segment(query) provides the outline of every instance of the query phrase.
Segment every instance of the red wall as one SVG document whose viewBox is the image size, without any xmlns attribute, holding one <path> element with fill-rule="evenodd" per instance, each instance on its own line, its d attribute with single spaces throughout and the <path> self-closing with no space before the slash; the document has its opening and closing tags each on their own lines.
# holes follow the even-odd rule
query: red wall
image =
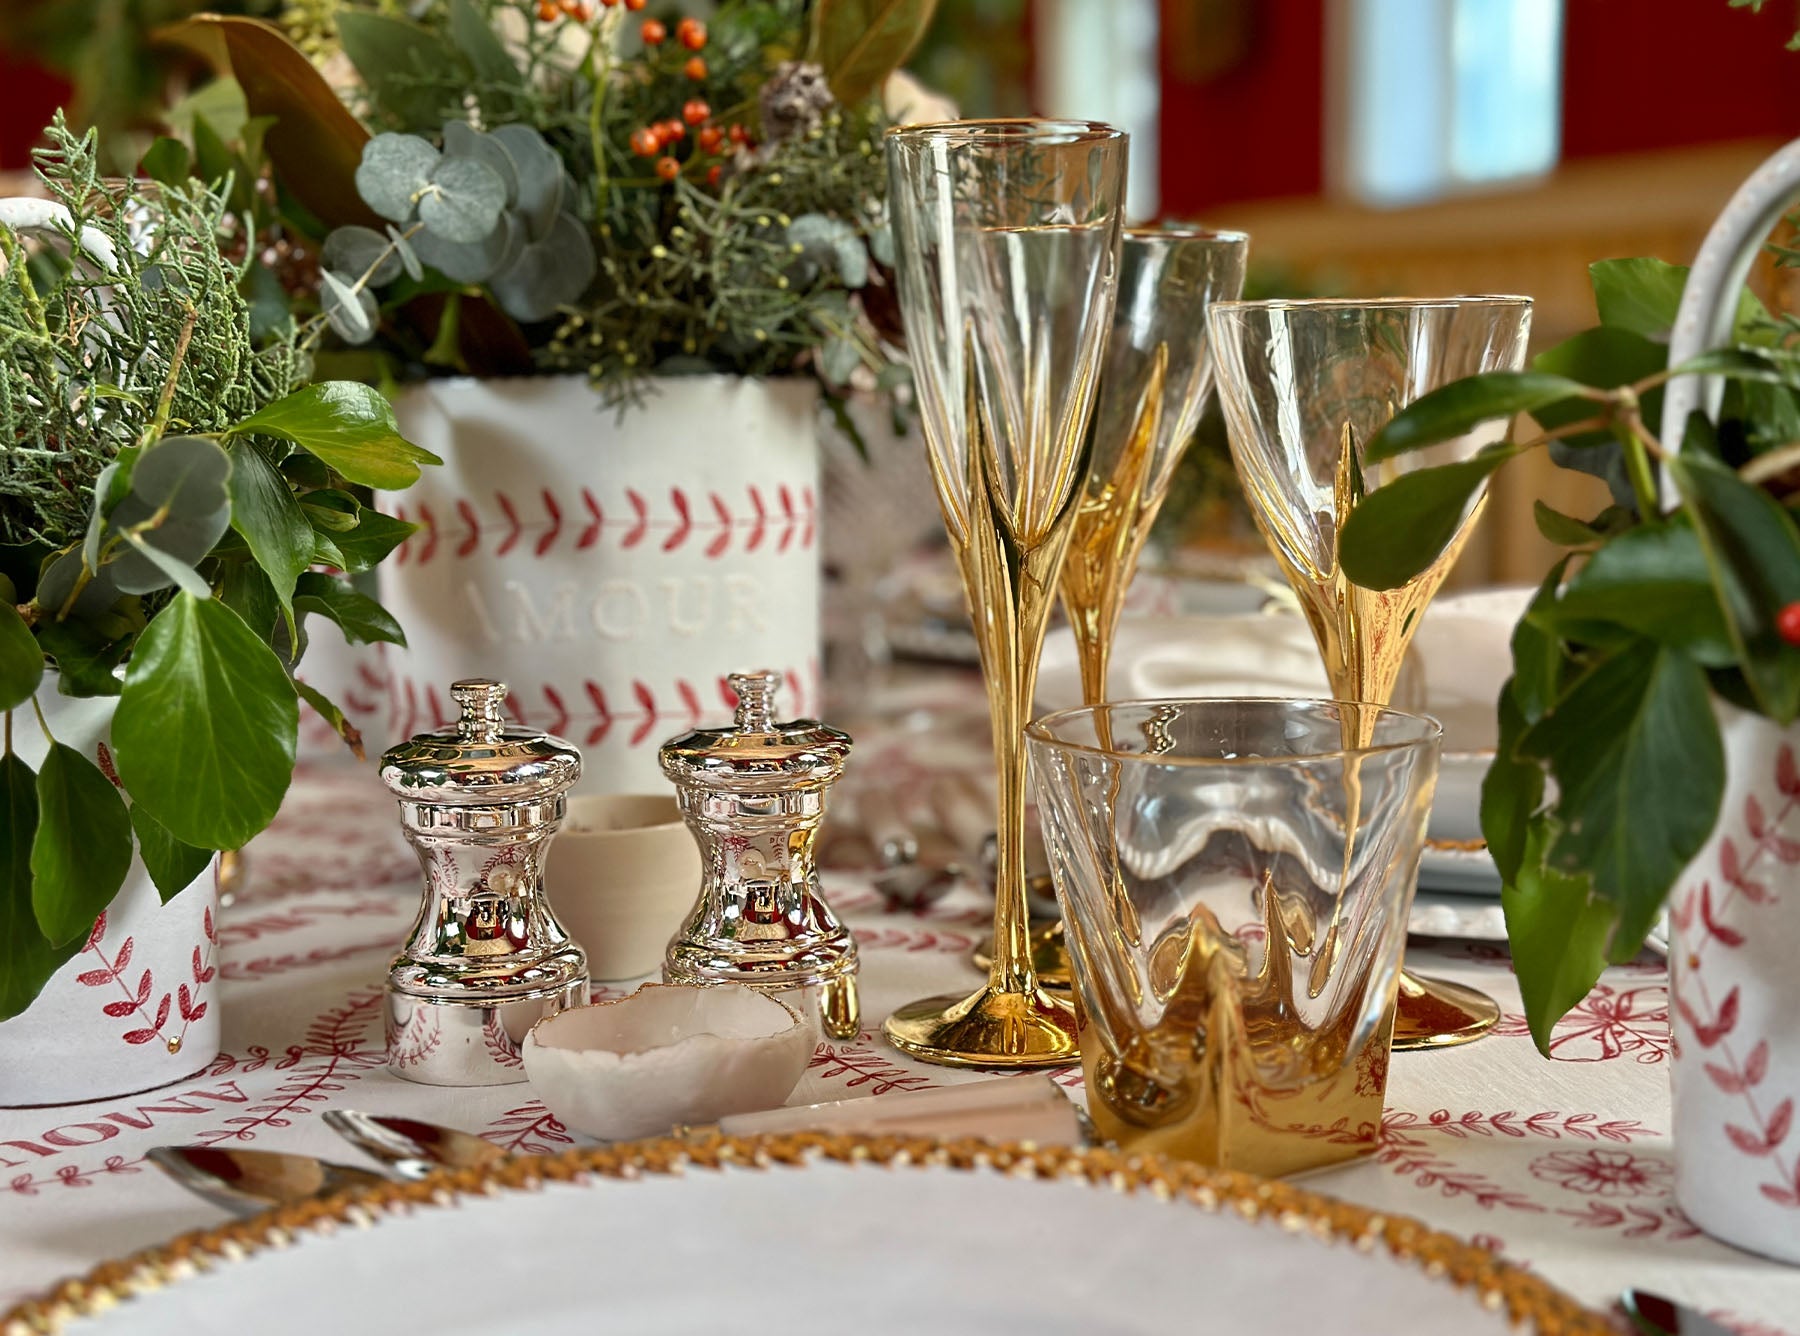
<svg viewBox="0 0 1800 1336">
<path fill-rule="evenodd" d="M 0 170 L 29 168 L 30 151 L 39 141 L 43 128 L 69 94 L 65 81 L 0 50 L 0 87 L 6 91 L 0 97 Z"/>
</svg>

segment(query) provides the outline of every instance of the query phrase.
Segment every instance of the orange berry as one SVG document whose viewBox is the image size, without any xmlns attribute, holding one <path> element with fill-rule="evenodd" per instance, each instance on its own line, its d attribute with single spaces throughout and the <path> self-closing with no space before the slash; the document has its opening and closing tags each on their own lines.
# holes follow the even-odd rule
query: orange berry
<svg viewBox="0 0 1800 1336">
<path fill-rule="evenodd" d="M 722 165 L 714 163 L 709 169 L 706 175 L 707 185 L 715 187 L 719 186 L 722 176 Z"/>
<path fill-rule="evenodd" d="M 673 157 L 664 156 L 658 159 L 655 168 L 657 174 L 663 181 L 673 181 L 679 176 L 681 169 L 680 163 Z"/>
<path fill-rule="evenodd" d="M 605 7 L 610 8 L 615 7 L 619 2 L 619 0 L 601 0 L 601 2 Z"/>
<path fill-rule="evenodd" d="M 654 46 L 659 45 L 665 41 L 668 35 L 666 25 L 657 19 L 646 19 L 641 26 L 640 33 L 643 43 L 648 46 Z"/>
<path fill-rule="evenodd" d="M 718 153 L 724 139 L 724 132 L 716 126 L 706 126 L 699 131 L 697 136 L 699 145 L 702 151 L 711 154 Z"/>
<path fill-rule="evenodd" d="M 681 45 L 692 51 L 698 51 L 706 45 L 707 35 L 705 25 L 699 20 L 692 18 L 684 18 L 678 23 L 676 32 L 677 38 Z"/>
<path fill-rule="evenodd" d="M 735 123 L 730 126 L 728 131 L 730 140 L 734 145 L 743 146 L 747 144 L 749 139 L 748 133 L 743 125 Z"/>
<path fill-rule="evenodd" d="M 707 77 L 708 70 L 705 62 L 700 56 L 693 56 L 686 61 L 683 68 L 686 75 L 690 80 L 698 81 L 703 80 Z"/>
<path fill-rule="evenodd" d="M 659 131 L 665 144 L 678 141 L 684 138 L 686 134 L 686 128 L 679 120 L 671 119 L 659 123 Z"/>
<path fill-rule="evenodd" d="M 540 22 L 549 22 L 559 17 L 560 9 L 554 0 L 540 0 L 537 9 L 537 16 Z"/>
<path fill-rule="evenodd" d="M 629 139 L 629 145 L 633 152 L 639 156 L 650 157 L 660 152 L 662 145 L 661 137 L 655 128 L 646 126 L 633 131 Z"/>
<path fill-rule="evenodd" d="M 699 125 L 710 117 L 710 107 L 705 101 L 698 99 L 691 99 L 686 102 L 682 109 L 682 117 L 689 125 Z"/>
<path fill-rule="evenodd" d="M 590 0 L 574 0 L 574 3 L 565 3 L 565 13 L 583 24 L 593 19 L 594 11 Z"/>
<path fill-rule="evenodd" d="M 647 0 L 624 0 L 625 6 L 628 10 L 635 11 L 640 11 L 646 7 Z"/>
</svg>

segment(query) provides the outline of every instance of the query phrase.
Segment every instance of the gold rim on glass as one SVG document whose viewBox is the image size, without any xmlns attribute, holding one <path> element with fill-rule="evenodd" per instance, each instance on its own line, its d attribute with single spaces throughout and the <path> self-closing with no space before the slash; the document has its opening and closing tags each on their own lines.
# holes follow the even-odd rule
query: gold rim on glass
<svg viewBox="0 0 1800 1336">
<path fill-rule="evenodd" d="M 822 1159 L 848 1165 L 989 1172 L 1043 1180 L 1074 1180 L 1188 1205 L 1213 1215 L 1226 1212 L 1364 1252 L 1384 1251 L 1389 1257 L 1470 1294 L 1473 1302 L 1543 1336 L 1617 1336 L 1610 1320 L 1546 1282 L 1485 1250 L 1405 1216 L 1376 1212 L 1284 1183 L 1147 1156 L 1016 1143 L 803 1133 L 727 1138 L 714 1133 L 567 1151 L 553 1157 L 511 1156 L 478 1167 L 348 1191 L 190 1233 L 122 1259 L 103 1262 L 79 1279 L 70 1279 L 0 1316 L 0 1336 L 46 1336 L 131 1299 L 255 1255 L 346 1227 L 368 1228 L 387 1216 L 442 1206 L 500 1191 L 532 1191 L 546 1183 L 681 1174 L 690 1169 L 801 1167 Z"/>
</svg>

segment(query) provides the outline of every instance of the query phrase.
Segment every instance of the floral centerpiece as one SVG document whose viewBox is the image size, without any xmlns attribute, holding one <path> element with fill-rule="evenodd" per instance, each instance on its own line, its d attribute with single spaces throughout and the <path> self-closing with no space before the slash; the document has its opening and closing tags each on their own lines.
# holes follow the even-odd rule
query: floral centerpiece
<svg viewBox="0 0 1800 1336">
<path fill-rule="evenodd" d="M 242 285 L 252 257 L 226 195 L 199 184 L 111 183 L 96 174 L 95 137 L 76 138 L 58 118 L 37 166 L 49 198 L 0 201 L 0 634 L 0 708 L 5 711 L 5 753 L 0 758 L 0 922 L 0 1022 L 24 1013 L 66 961 L 92 944 L 102 915 L 140 868 L 166 900 L 193 884 L 218 851 L 237 849 L 272 820 L 293 773 L 298 700 L 306 698 L 356 746 L 356 735 L 334 703 L 293 677 L 313 618 L 328 619 L 357 640 L 404 642 L 395 620 L 344 577 L 374 568 L 411 530 L 358 499 L 357 488 L 406 488 L 432 456 L 403 439 L 382 396 L 357 382 L 308 383 L 310 349 L 323 329 L 287 321 L 256 334 Z M 67 726 L 70 703 L 98 705 Z M 99 744 L 82 732 L 97 717 Z"/>
</svg>

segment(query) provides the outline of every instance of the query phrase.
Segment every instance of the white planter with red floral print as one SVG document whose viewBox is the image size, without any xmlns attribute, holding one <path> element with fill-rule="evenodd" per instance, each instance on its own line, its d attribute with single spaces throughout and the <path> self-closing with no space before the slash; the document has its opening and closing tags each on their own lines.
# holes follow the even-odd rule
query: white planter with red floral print
<svg viewBox="0 0 1800 1336">
<path fill-rule="evenodd" d="M 641 403 L 614 411 L 578 376 L 491 380 L 445 379 L 410 387 L 395 403 L 404 434 L 446 460 L 406 492 L 382 498 L 382 509 L 422 526 L 381 568 L 381 599 L 407 632 L 408 649 L 385 653 L 391 684 L 390 737 L 404 737 L 452 720 L 447 684 L 458 677 L 490 676 L 508 682 L 514 719 L 565 737 L 585 752 L 582 792 L 663 792 L 668 787 L 656 761 L 659 743 L 698 724 L 729 719 L 728 673 L 761 668 L 780 670 L 788 682 L 778 707 L 785 718 L 815 710 L 819 699 L 818 413 L 816 385 L 809 380 L 700 376 L 652 380 Z"/>
<path fill-rule="evenodd" d="M 0 1024 L 0 1106 L 74 1103 L 146 1090 L 196 1074 L 216 1058 L 220 1047 L 215 880 L 211 869 L 165 905 L 135 853 L 126 881 L 80 951 L 56 973 L 26 1012 Z M 37 696 L 56 739 L 81 751 L 113 775 L 108 743 L 116 698 L 68 698 L 56 692 L 54 675 L 48 675 Z M 13 747 L 36 770 L 48 749 L 33 717 L 14 714 Z"/>
<path fill-rule="evenodd" d="M 1672 1067 L 1677 1198 L 1686 1214 L 1705 1231 L 1728 1243 L 1787 1262 L 1800 1263 L 1800 1029 L 1800 725 L 1783 729 L 1761 717 L 1720 702 L 1718 710 L 1726 748 L 1727 784 L 1719 824 L 1707 846 L 1684 873 L 1671 898 L 1671 1020 L 1675 1059 Z"/>
</svg>

